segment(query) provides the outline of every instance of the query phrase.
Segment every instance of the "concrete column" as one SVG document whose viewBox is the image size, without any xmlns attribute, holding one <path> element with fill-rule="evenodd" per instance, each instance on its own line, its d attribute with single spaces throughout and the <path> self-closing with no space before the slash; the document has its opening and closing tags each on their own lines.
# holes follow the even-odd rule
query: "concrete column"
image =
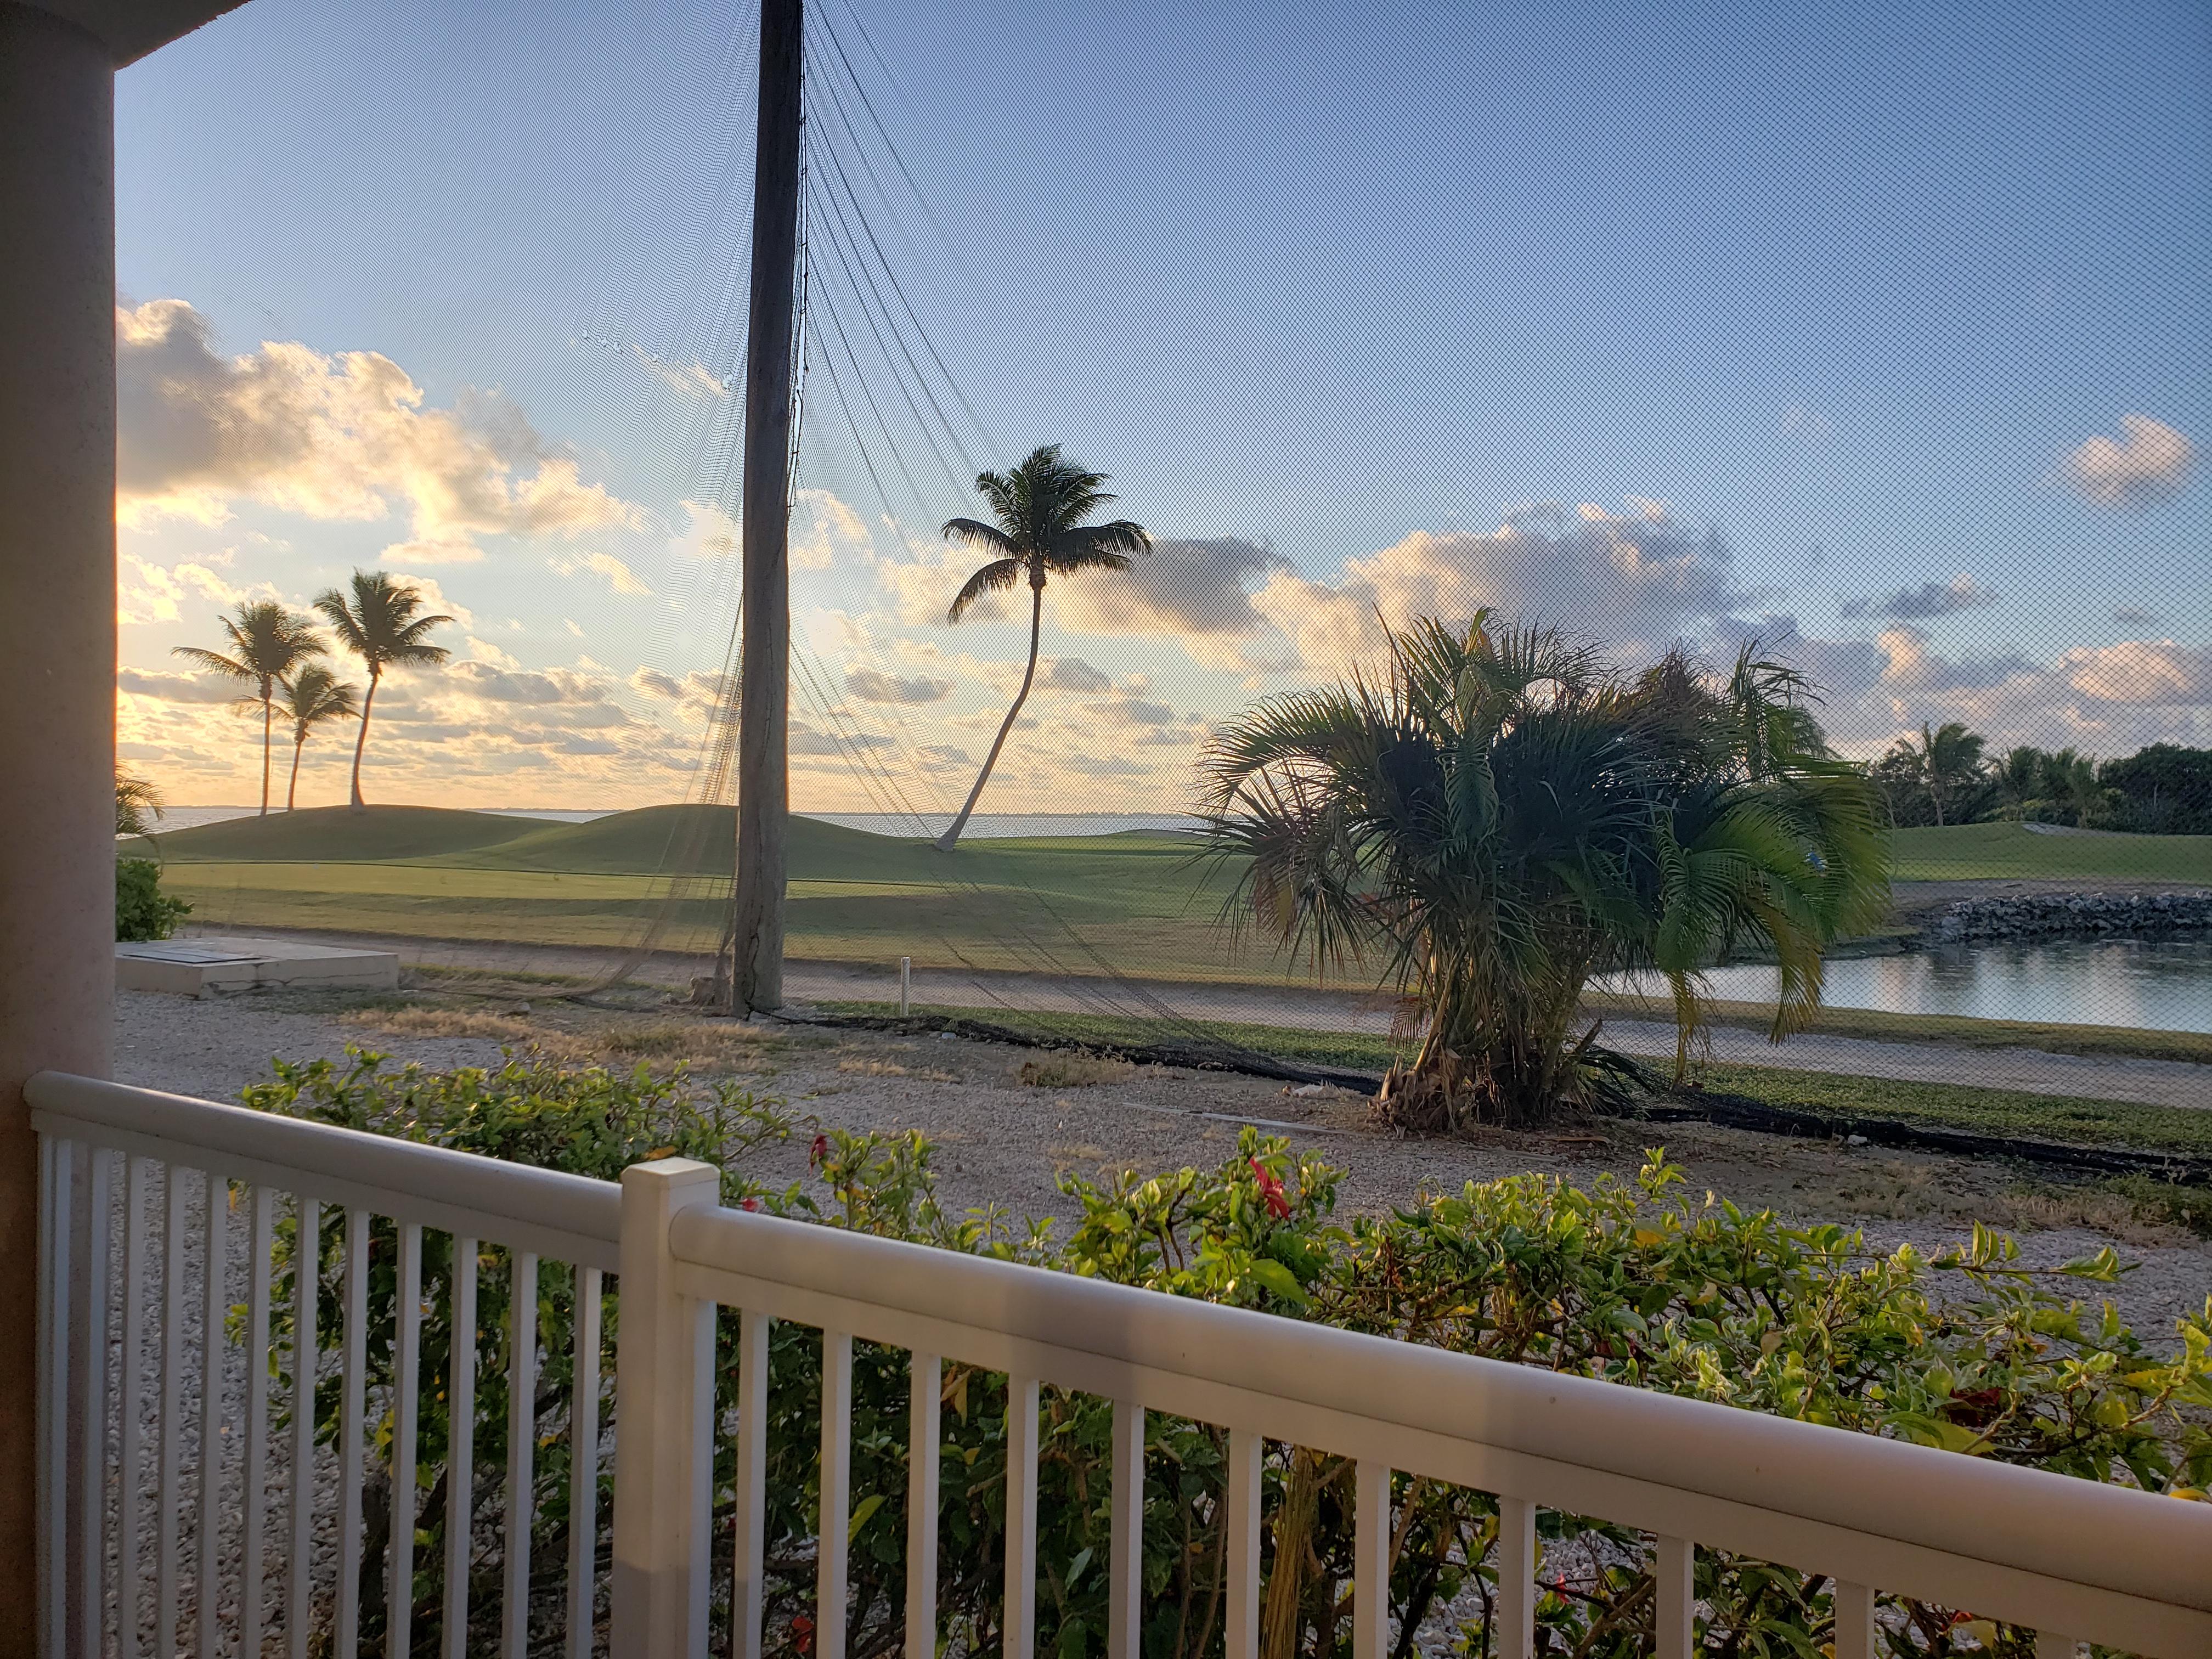
<svg viewBox="0 0 2212 1659">
<path fill-rule="evenodd" d="M 112 981 L 112 772 L 116 654 L 113 77 L 109 52 L 89 35 L 42 12 L 0 0 L 0 1656 L 32 1654 L 38 1628 L 33 1576 L 36 1156 L 21 1084 L 46 1067 L 105 1077 L 110 1065 Z"/>
</svg>

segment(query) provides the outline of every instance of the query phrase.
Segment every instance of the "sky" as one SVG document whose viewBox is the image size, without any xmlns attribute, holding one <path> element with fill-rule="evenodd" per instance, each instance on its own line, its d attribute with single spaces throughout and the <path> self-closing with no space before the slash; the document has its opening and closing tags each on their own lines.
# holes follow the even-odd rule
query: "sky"
<svg viewBox="0 0 2212 1659">
<path fill-rule="evenodd" d="M 967 481 L 1049 441 L 1103 473 L 1157 545 L 1127 578 L 1084 577 L 1049 593 L 1042 673 L 983 810 L 1176 811 L 1209 726 L 1252 700 L 1373 662 L 1383 621 L 1494 611 L 1569 629 L 1632 665 L 1679 641 L 1717 660 L 1757 637 L 1814 676 L 1838 747 L 1868 756 L 1925 720 L 2106 756 L 2212 733 L 2212 15 L 2201 6 L 1186 7 L 816 0 L 810 19 L 807 379 L 793 532 L 794 805 L 829 811 L 957 806 L 1021 676 L 1025 628 L 989 611 L 949 626 L 943 608 L 975 560 L 936 532 L 979 504 Z M 452 661 L 380 690 L 364 781 L 370 799 L 477 806 L 623 807 L 694 793 L 732 616 L 756 16 L 694 5 L 421 8 L 255 0 L 118 78 L 120 755 L 182 804 L 247 801 L 258 784 L 258 726 L 172 647 L 217 643 L 217 616 L 243 599 L 305 605 L 358 567 L 406 576 L 441 614 Z M 343 800 L 351 734 L 324 730 L 304 751 L 301 805 Z"/>
</svg>

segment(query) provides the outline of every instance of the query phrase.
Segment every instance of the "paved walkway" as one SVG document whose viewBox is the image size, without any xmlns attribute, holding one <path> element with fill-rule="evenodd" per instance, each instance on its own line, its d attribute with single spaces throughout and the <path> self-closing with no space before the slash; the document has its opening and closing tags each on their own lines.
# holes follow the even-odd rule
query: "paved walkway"
<svg viewBox="0 0 2212 1659">
<path fill-rule="evenodd" d="M 1717 1061 L 1903 1080 L 1944 1083 L 2197 1109 L 2212 1109 L 2212 1066 L 2160 1060 L 2058 1054 L 2030 1048 L 1984 1048 L 1801 1033 L 1776 1046 L 1757 1031 L 1731 1026 L 1711 1028 L 1711 1056 Z M 1392 1016 L 1370 998 L 1292 986 L 1218 986 L 1134 981 L 1126 988 L 984 971 L 916 969 L 912 981 L 915 1003 L 974 1007 L 986 1018 L 992 1009 L 1142 1014 L 1148 996 L 1186 1017 L 1327 1030 L 1388 1033 Z M 787 969 L 787 992 L 811 1000 L 895 1000 L 897 976 L 878 969 L 795 963 Z M 1673 1025 L 1661 1021 L 1607 1020 L 1604 1040 L 1623 1051 L 1642 1056 L 1672 1057 L 1676 1042 Z"/>
</svg>

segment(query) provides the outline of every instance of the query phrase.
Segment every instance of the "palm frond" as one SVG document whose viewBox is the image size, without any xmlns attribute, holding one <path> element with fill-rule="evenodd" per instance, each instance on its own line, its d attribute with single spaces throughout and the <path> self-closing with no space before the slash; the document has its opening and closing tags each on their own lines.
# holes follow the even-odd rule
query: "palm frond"
<svg viewBox="0 0 2212 1659">
<path fill-rule="evenodd" d="M 948 609 L 947 622 L 957 623 L 974 604 L 987 594 L 1010 590 L 1018 586 L 1027 574 L 1027 567 L 1022 560 L 1004 557 L 986 565 L 975 572 L 959 591 Z"/>
</svg>

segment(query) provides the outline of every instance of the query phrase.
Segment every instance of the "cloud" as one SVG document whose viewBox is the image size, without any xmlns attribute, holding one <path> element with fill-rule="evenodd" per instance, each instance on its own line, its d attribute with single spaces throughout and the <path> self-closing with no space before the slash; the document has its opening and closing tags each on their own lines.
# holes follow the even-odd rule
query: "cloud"
<svg viewBox="0 0 2212 1659">
<path fill-rule="evenodd" d="M 132 553 L 122 552 L 118 558 L 118 623 L 128 624 L 179 621 L 185 599 L 194 595 L 225 607 L 251 598 L 283 598 L 274 586 L 264 582 L 250 587 L 234 586 L 205 563 L 185 561 L 170 568 L 156 565 Z M 228 554 L 211 557 L 208 563 L 228 563 Z"/>
<path fill-rule="evenodd" d="M 169 702 L 188 704 L 228 704 L 237 701 L 241 695 L 239 684 L 212 676 L 142 670 L 126 667 L 118 672 L 117 681 L 118 691 Z"/>
<path fill-rule="evenodd" d="M 1492 532 L 1418 532 L 1370 557 L 1347 559 L 1335 578 L 1317 581 L 1279 568 L 1251 598 L 1252 607 L 1288 641 L 1290 661 L 1310 672 L 1340 673 L 1374 661 L 1382 647 L 1382 620 L 1396 627 L 1418 616 L 1462 622 L 1483 606 L 1516 622 L 1541 623 L 1606 642 L 1616 654 L 1632 659 L 1656 655 L 1684 636 L 1709 631 L 1755 598 L 1736 584 L 1728 549 L 1717 535 L 1695 533 L 1676 521 L 1662 503 L 1632 498 L 1626 516 L 1584 504 L 1575 520 L 1555 531 L 1513 521 Z"/>
<path fill-rule="evenodd" d="M 916 763 L 922 772 L 933 774 L 953 771 L 964 771 L 973 768 L 976 763 L 964 749 L 948 744 L 928 744 L 919 746 L 915 751 Z"/>
<path fill-rule="evenodd" d="M 549 567 L 564 577 L 592 573 L 605 579 L 617 595 L 648 596 L 652 591 L 622 560 L 605 552 L 592 552 L 574 560 L 549 559 Z"/>
<path fill-rule="evenodd" d="M 1046 659 L 1041 663 L 1035 690 L 1081 694 L 1094 694 L 1110 690 L 1112 683 L 1108 676 L 1087 662 L 1077 658 Z"/>
<path fill-rule="evenodd" d="M 586 704 L 604 702 L 604 684 L 574 671 L 557 668 L 541 672 L 515 671 L 478 661 L 463 661 L 448 665 L 441 682 L 434 683 L 438 690 L 451 686 L 468 695 L 493 702 L 544 705 L 568 703 Z"/>
<path fill-rule="evenodd" d="M 1103 634 L 1170 634 L 1183 638 L 1245 637 L 1264 631 L 1268 622 L 1253 608 L 1252 590 L 1273 573 L 1289 569 L 1286 562 L 1263 545 L 1232 538 L 1207 540 L 1164 540 L 1156 542 L 1150 555 L 1134 555 L 1127 571 L 1086 577 L 1064 586 L 1057 617 L 1062 626 L 1074 631 Z"/>
<path fill-rule="evenodd" d="M 1088 705 L 1089 712 L 1098 719 L 1118 724 L 1152 727 L 1166 726 L 1176 722 L 1173 710 L 1164 704 L 1132 696 L 1121 696 L 1112 701 Z"/>
<path fill-rule="evenodd" d="M 1844 618 L 1876 618 L 1906 621 L 1923 620 L 1962 611 L 1994 605 L 1998 596 L 1978 585 L 1971 575 L 1960 572 L 1947 582 L 1930 581 L 1877 597 L 1847 600 L 1839 611 Z"/>
<path fill-rule="evenodd" d="M 449 409 L 427 407 L 424 391 L 393 361 L 375 352 L 319 353 L 299 343 L 264 342 L 256 352 L 231 357 L 215 349 L 210 322 L 185 301 L 168 298 L 118 311 L 118 506 L 125 522 L 135 524 L 167 515 L 220 523 L 237 501 L 250 501 L 320 520 L 375 520 L 404 511 L 411 528 L 403 556 L 416 562 L 459 562 L 477 556 L 472 538 L 481 534 L 573 534 L 641 522 L 635 508 L 580 479 L 575 460 L 548 451 L 515 406 L 491 394 L 465 393 Z"/>
<path fill-rule="evenodd" d="M 715 503 L 684 499 L 679 503 L 687 518 L 686 530 L 670 542 L 671 551 L 702 562 L 735 557 L 741 551 L 740 528 L 737 520 Z"/>
<path fill-rule="evenodd" d="M 2102 648 L 2081 647 L 2065 653 L 2060 669 L 2073 689 L 2101 702 L 2143 705 L 2212 705 L 2212 650 L 2180 646 L 2170 639 L 2158 641 L 2129 641 Z"/>
<path fill-rule="evenodd" d="M 2156 625 L 2157 617 L 2148 610 L 2135 605 L 2121 605 L 2114 609 L 2111 614 L 2111 621 L 2122 627 L 2145 628 Z"/>
<path fill-rule="evenodd" d="M 471 635 L 466 641 L 472 656 L 477 660 L 498 667 L 512 669 L 520 667 L 519 660 L 497 645 Z"/>
<path fill-rule="evenodd" d="M 2119 419 L 2124 436 L 2117 441 L 2101 434 L 2093 436 L 2068 455 L 2063 469 L 2066 478 L 2083 496 L 2100 505 L 2121 508 L 2141 508 L 2170 498 L 2185 487 L 2194 460 L 2194 447 L 2185 435 L 2146 416 L 2127 413 Z"/>
<path fill-rule="evenodd" d="M 798 491 L 792 520 L 789 553 L 792 567 L 801 569 L 828 569 L 839 563 L 872 564 L 875 559 L 874 543 L 865 520 L 852 507 L 828 489 L 804 489 Z"/>
<path fill-rule="evenodd" d="M 950 696 L 957 682 L 925 677 L 902 678 L 865 668 L 849 671 L 846 678 L 847 689 L 854 696 L 870 702 L 908 705 L 938 702 Z"/>
<path fill-rule="evenodd" d="M 477 626 L 474 613 L 467 607 L 446 595 L 436 578 L 410 574 L 395 574 L 395 580 L 413 588 L 421 602 L 421 610 L 423 614 L 448 616 L 465 629 L 473 629 Z"/>
<path fill-rule="evenodd" d="M 879 750 L 891 746 L 892 740 L 885 735 L 863 732 L 848 732 L 835 735 L 819 731 L 805 722 L 793 719 L 789 724 L 788 752 L 794 757 L 842 757 L 853 750 Z"/>
</svg>

